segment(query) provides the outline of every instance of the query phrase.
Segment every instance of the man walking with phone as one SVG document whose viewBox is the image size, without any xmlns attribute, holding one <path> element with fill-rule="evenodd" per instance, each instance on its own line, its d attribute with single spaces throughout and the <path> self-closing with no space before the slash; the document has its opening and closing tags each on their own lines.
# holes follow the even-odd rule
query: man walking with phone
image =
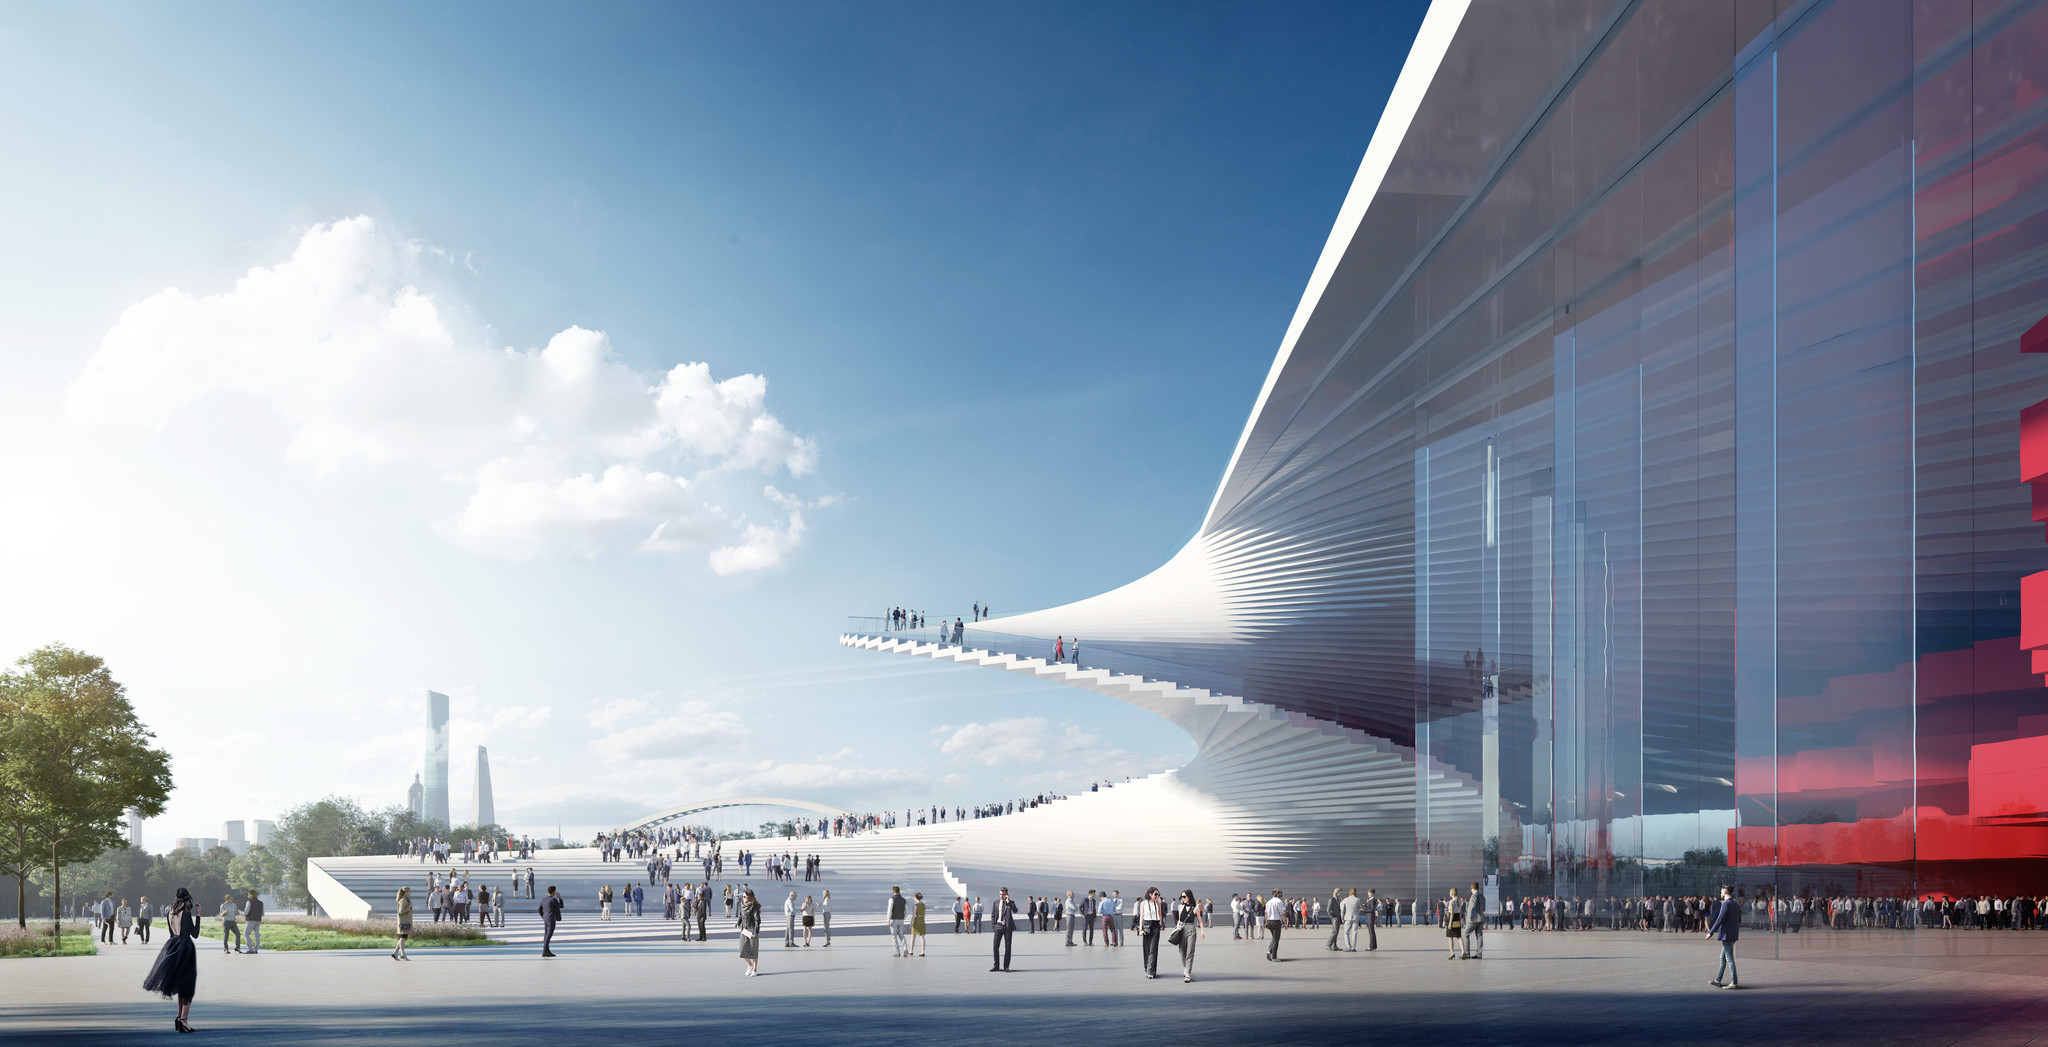
<svg viewBox="0 0 2048 1047">
<path fill-rule="evenodd" d="M 1017 907 L 1005 888 L 1001 888 L 991 914 L 994 933 L 993 946 L 994 962 L 989 970 L 1006 972 L 1010 970 L 1011 948 L 1016 922 Z"/>
</svg>

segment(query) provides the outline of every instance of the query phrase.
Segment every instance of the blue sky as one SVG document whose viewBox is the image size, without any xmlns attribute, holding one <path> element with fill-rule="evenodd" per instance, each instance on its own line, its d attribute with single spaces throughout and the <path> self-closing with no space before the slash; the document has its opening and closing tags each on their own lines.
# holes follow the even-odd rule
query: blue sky
<svg viewBox="0 0 2048 1047">
<path fill-rule="evenodd" d="M 396 803 L 419 763 L 419 688 L 456 695 L 456 808 L 466 807 L 470 747 L 490 745 L 501 822 L 577 833 L 672 802 L 731 792 L 797 795 L 859 808 L 982 801 L 1174 766 L 1191 750 L 1165 722 L 1089 694 L 992 673 L 842 651 L 832 641 L 845 616 L 899 604 L 952 613 L 979 599 L 1017 611 L 1094 595 L 1158 566 L 1198 524 L 1375 124 L 1425 5 L 1422 4 L 12 5 L 0 12 L 0 129 L 11 155 L 0 181 L 0 488 L 18 508 L 0 519 L 0 654 L 60 640 L 106 655 L 175 756 L 180 787 L 150 846 L 332 791 Z"/>
</svg>

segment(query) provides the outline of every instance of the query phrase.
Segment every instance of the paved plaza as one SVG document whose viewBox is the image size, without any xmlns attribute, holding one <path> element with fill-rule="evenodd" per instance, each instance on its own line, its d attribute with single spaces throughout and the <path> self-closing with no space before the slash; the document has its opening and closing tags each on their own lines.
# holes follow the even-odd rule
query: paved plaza
<svg viewBox="0 0 2048 1047">
<path fill-rule="evenodd" d="M 1264 963 L 1261 947 L 1213 929 L 1198 950 L 1197 983 L 1187 986 L 1168 962 L 1155 982 L 1141 978 L 1139 949 L 1065 948 L 1062 934 L 1019 934 L 1012 974 L 988 973 L 989 935 L 934 934 L 927 958 L 896 960 L 886 936 L 845 936 L 831 948 L 787 949 L 771 938 L 762 951 L 762 977 L 746 979 L 732 941 L 587 944 L 543 961 L 528 947 L 417 950 L 408 964 L 374 951 L 269 953 L 250 958 L 203 949 L 193 1042 L 499 1044 L 690 1043 L 805 1044 L 1160 1043 L 1192 1044 L 1427 1043 L 1998 1045 L 2048 1044 L 2048 934 L 1960 932 L 1751 935 L 1742 942 L 1743 991 L 1712 990 L 1715 944 L 1693 936 L 1630 932 L 1494 932 L 1484 961 L 1447 962 L 1434 928 L 1399 928 L 1384 932 L 1378 953 L 1332 954 L 1307 931 L 1283 938 L 1284 964 Z M 153 950 L 130 946 L 92 957 L 0 961 L 0 1042 L 122 1045 L 171 1036 L 172 1006 L 138 989 Z"/>
</svg>

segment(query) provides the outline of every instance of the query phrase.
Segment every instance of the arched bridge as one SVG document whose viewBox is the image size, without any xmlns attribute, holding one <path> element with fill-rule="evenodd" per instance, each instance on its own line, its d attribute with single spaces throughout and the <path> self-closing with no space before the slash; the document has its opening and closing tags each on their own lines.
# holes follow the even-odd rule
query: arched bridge
<svg viewBox="0 0 2048 1047">
<path fill-rule="evenodd" d="M 788 808 L 808 811 L 829 818 L 844 814 L 844 810 L 803 800 L 765 797 L 736 797 L 687 804 L 671 808 L 646 817 L 621 827 L 621 832 L 652 828 L 706 812 L 731 808 L 752 806 Z"/>
</svg>

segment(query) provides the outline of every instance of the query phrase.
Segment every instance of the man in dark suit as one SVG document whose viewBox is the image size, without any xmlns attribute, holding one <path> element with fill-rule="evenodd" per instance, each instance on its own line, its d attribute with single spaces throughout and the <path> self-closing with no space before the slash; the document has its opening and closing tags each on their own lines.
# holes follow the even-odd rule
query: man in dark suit
<svg viewBox="0 0 2048 1047">
<path fill-rule="evenodd" d="M 1012 940 L 1016 924 L 1017 905 L 1010 897 L 1006 887 L 1000 890 L 998 898 L 988 914 L 992 919 L 994 934 L 993 945 L 994 961 L 991 972 L 1009 970 Z"/>
<path fill-rule="evenodd" d="M 543 922 L 543 957 L 554 957 L 551 948 L 551 941 L 563 910 L 563 900 L 557 892 L 556 886 L 547 887 L 547 893 L 538 906 L 538 910 Z"/>
<path fill-rule="evenodd" d="M 1338 943 L 1345 921 L 1339 918 L 1343 902 L 1342 888 L 1333 888 L 1326 911 L 1330 921 L 1331 930 L 1326 943 L 1326 951 L 1341 951 Z"/>
<path fill-rule="evenodd" d="M 1741 905 L 1731 897 L 1731 889 L 1724 885 L 1720 891 L 1720 898 L 1714 905 L 1706 937 L 1721 941 L 1721 969 L 1710 983 L 1713 987 L 1733 989 L 1739 988 L 1735 962 L 1734 948 L 1739 936 L 1741 921 Z"/>
<path fill-rule="evenodd" d="M 1486 917 L 1486 898 L 1479 882 L 1472 882 L 1462 923 L 1463 932 L 1461 958 L 1483 958 L 1483 934 Z"/>
<path fill-rule="evenodd" d="M 1377 949 L 1377 938 L 1376 929 L 1380 914 L 1381 900 L 1377 897 L 1376 890 L 1369 888 L 1360 908 L 1368 943 L 1367 948 L 1369 952 Z"/>
<path fill-rule="evenodd" d="M 708 882 L 700 884 L 698 888 L 698 904 L 696 908 L 697 932 L 697 940 L 701 942 L 707 940 L 706 931 L 706 923 L 708 911 L 711 903 L 711 895 Z"/>
</svg>

